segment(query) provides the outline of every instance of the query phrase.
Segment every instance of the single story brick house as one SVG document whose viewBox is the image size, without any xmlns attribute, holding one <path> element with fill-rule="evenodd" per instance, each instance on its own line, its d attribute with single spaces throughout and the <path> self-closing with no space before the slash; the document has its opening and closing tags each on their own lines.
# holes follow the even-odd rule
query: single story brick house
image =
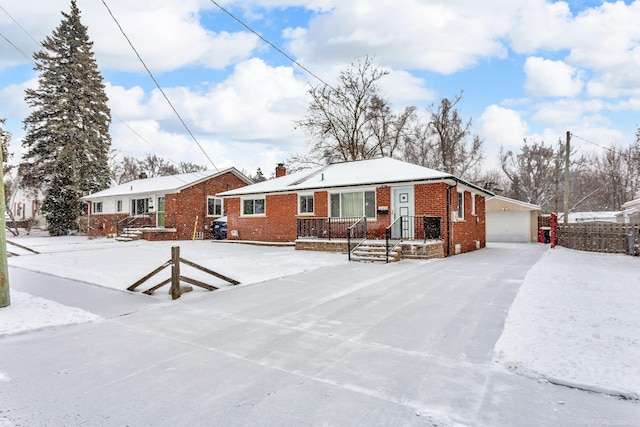
<svg viewBox="0 0 640 427">
<path fill-rule="evenodd" d="M 486 199 L 486 224 L 487 240 L 491 242 L 515 242 L 524 243 L 537 242 L 539 233 L 538 226 L 538 217 L 541 212 L 541 207 L 536 205 L 497 195 Z"/>
<path fill-rule="evenodd" d="M 304 238 L 312 237 L 330 239 L 342 236 L 335 226 L 346 223 L 344 229 L 364 219 L 367 239 L 384 239 L 388 228 L 400 221 L 404 240 L 423 239 L 422 231 L 427 217 L 436 219 L 436 233 L 442 241 L 444 256 L 470 251 L 484 247 L 486 242 L 485 223 L 485 198 L 494 194 L 449 174 L 391 158 L 376 159 L 332 164 L 287 175 L 283 164 L 278 165 L 274 179 L 217 194 L 224 199 L 225 211 L 228 221 L 228 239 L 269 242 L 299 242 Z"/>
<path fill-rule="evenodd" d="M 119 185 L 82 197 L 88 205 L 88 216 L 89 220 L 88 235 L 93 236 L 108 236 L 120 234 L 124 228 L 138 229 L 146 240 L 187 240 L 192 238 L 195 231 L 208 238 L 207 230 L 213 220 L 224 215 L 224 202 L 216 194 L 223 191 L 235 189 L 253 183 L 250 179 L 234 168 L 230 168 L 220 171 L 205 171 L 150 178 L 142 174 L 139 179 Z"/>
</svg>

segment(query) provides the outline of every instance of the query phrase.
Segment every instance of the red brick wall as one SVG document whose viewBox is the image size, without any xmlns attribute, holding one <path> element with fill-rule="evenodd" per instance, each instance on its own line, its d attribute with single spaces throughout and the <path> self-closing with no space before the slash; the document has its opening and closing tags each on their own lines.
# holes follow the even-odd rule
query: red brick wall
<svg viewBox="0 0 640 427">
<path fill-rule="evenodd" d="M 367 237 L 373 239 L 384 239 L 386 236 L 386 228 L 391 224 L 391 213 L 390 212 L 386 214 L 380 214 L 376 213 L 376 220 L 374 221 L 367 219 Z M 386 206 L 391 208 L 391 188 L 388 186 L 381 186 L 376 188 L 376 210 L 381 206 Z"/>
<path fill-rule="evenodd" d="M 87 233 L 90 237 L 108 236 L 117 234 L 117 225 L 119 221 L 127 217 L 127 214 L 120 213 L 118 214 L 93 214 L 89 216 L 90 226 Z"/>
<path fill-rule="evenodd" d="M 205 226 L 209 227 L 214 218 L 207 216 L 207 197 L 214 196 L 218 193 L 248 185 L 230 171 L 222 175 L 193 186 L 183 190 L 177 194 L 168 194 L 165 198 L 165 217 L 166 227 L 175 227 L 177 232 L 175 238 L 178 240 L 187 240 L 192 239 L 195 224 L 196 231 L 204 233 L 205 238 L 208 238 L 208 230 L 205 230 Z"/>
<path fill-rule="evenodd" d="M 474 250 L 476 249 L 476 241 L 480 241 L 480 248 L 484 248 L 486 244 L 485 204 L 485 199 L 482 195 L 475 194 L 476 202 L 476 211 L 474 216 L 472 212 L 471 192 L 464 191 L 464 219 L 459 221 L 453 225 L 453 245 L 460 244 L 462 253 Z M 457 195 L 454 190 L 452 193 L 453 202 L 455 205 L 454 210 L 457 210 Z M 450 250 L 455 251 L 455 245 Z"/>
<path fill-rule="evenodd" d="M 240 198 L 225 199 L 225 208 L 227 209 L 228 225 L 228 239 L 236 239 L 230 235 L 232 230 L 237 230 L 239 235 L 238 240 L 272 241 L 275 242 L 292 242 L 296 240 L 297 236 L 297 224 L 296 220 L 298 207 L 297 194 L 282 194 L 278 195 L 270 195 L 266 196 L 265 205 L 266 215 L 250 216 L 240 216 Z"/>
</svg>

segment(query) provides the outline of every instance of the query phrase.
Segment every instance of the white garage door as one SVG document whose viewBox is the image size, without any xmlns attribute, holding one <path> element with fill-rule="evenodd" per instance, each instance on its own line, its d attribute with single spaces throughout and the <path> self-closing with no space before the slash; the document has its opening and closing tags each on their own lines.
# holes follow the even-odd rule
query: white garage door
<svg viewBox="0 0 640 427">
<path fill-rule="evenodd" d="M 487 212 L 486 227 L 487 241 L 502 242 L 530 242 L 530 223 L 531 219 L 529 211 L 497 211 L 495 212 Z"/>
</svg>

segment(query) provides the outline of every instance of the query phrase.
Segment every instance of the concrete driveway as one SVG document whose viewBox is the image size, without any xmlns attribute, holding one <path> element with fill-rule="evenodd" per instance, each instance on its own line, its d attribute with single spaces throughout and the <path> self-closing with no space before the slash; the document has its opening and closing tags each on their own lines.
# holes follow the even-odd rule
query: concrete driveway
<svg viewBox="0 0 640 427">
<path fill-rule="evenodd" d="M 61 303 L 83 307 L 106 317 L 101 321 L 0 338 L 0 426 L 308 426 L 409 426 L 579 426 L 638 418 L 638 404 L 603 395 L 561 387 L 515 375 L 493 362 L 493 346 L 499 337 L 510 306 L 527 271 L 545 251 L 547 246 L 506 244 L 442 260 L 379 265 L 351 263 L 215 293 L 196 299 L 164 303 L 143 297 L 59 280 L 58 287 L 75 287 L 68 298 L 53 292 Z M 13 287 L 39 295 L 28 276 L 34 274 L 22 270 L 13 276 Z M 91 294 L 84 303 L 82 288 Z M 50 286 L 40 292 L 52 293 Z"/>
</svg>

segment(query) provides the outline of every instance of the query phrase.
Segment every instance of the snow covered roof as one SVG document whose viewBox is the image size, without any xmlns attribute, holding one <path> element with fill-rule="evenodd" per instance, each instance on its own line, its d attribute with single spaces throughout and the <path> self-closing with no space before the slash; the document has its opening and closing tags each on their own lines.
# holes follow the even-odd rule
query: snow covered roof
<svg viewBox="0 0 640 427">
<path fill-rule="evenodd" d="M 616 222 L 616 217 L 619 211 L 594 211 L 592 212 L 570 212 L 568 216 L 568 222 L 572 223 L 575 222 Z M 564 216 L 561 212 L 558 216 L 558 221 L 562 223 Z"/>
<path fill-rule="evenodd" d="M 633 200 L 627 202 L 622 205 L 622 208 L 625 209 L 635 207 L 640 207 L 640 198 Z"/>
<path fill-rule="evenodd" d="M 105 197 L 135 195 L 148 194 L 168 194 L 180 192 L 182 189 L 190 187 L 203 181 L 231 172 L 248 183 L 252 182 L 248 178 L 234 168 L 229 168 L 221 171 L 216 171 L 212 170 L 157 177 L 151 178 L 139 179 L 122 184 L 82 197 L 82 200 L 92 200 Z"/>
<path fill-rule="evenodd" d="M 502 202 L 516 205 L 525 208 L 529 210 L 541 210 L 540 206 L 521 201 L 514 199 L 509 198 L 502 196 L 496 195 L 487 199 L 487 202 L 494 201 L 498 201 Z"/>
<path fill-rule="evenodd" d="M 385 157 L 375 159 L 338 163 L 299 172 L 236 189 L 220 193 L 219 196 L 236 196 L 252 194 L 262 194 L 288 192 L 330 188 L 385 184 L 443 180 L 455 180 L 485 193 L 486 191 L 472 185 L 454 177 L 453 175 L 417 165 L 390 158 Z"/>
</svg>

